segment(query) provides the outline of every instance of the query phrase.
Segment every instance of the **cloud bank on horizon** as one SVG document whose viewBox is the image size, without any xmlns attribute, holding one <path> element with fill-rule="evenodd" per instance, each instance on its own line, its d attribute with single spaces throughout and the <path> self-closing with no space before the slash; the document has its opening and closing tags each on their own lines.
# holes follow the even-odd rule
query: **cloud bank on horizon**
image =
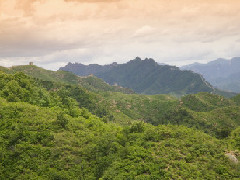
<svg viewBox="0 0 240 180">
<path fill-rule="evenodd" d="M 196 61 L 203 62 L 221 57 L 225 58 L 237 56 L 240 56 L 240 0 L 234 0 L 128 0 L 20 0 L 0 0 L 0 65 L 4 66 L 8 66 L 20 64 L 26 64 L 31 61 L 40 66 L 54 70 L 70 61 L 71 62 L 107 64 L 115 61 L 122 63 L 132 59 L 137 56 L 144 58 L 149 57 L 154 58 L 157 62 L 179 65 L 188 64 Z"/>
</svg>

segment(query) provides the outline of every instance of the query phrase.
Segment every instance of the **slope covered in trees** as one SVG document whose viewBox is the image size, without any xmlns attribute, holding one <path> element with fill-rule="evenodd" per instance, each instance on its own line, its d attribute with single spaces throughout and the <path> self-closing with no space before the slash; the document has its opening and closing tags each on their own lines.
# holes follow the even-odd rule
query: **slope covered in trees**
<svg viewBox="0 0 240 180">
<path fill-rule="evenodd" d="M 150 123 L 154 125 L 167 124 L 183 125 L 196 128 L 215 136 L 223 138 L 229 136 L 232 130 L 238 126 L 240 117 L 239 105 L 236 100 L 239 97 L 237 96 L 230 100 L 221 96 L 205 93 L 184 96 L 180 99 L 167 95 L 150 95 L 126 94 L 108 91 L 103 91 L 105 83 L 102 83 L 101 90 L 96 91 L 96 88 L 93 91 L 87 90 L 81 86 L 77 85 L 63 84 L 63 83 L 33 79 L 21 73 L 17 73 L 13 75 L 2 73 L 1 79 L 3 89 L 0 91 L 3 97 L 9 100 L 29 102 L 29 103 L 42 106 L 55 106 L 56 104 L 69 109 L 74 113 L 73 106 L 75 107 L 85 108 L 95 115 L 105 119 L 106 122 L 113 122 L 124 125 L 131 123 L 133 121 L 142 121 Z"/>
<path fill-rule="evenodd" d="M 206 93 L 185 96 L 181 100 L 167 95 L 157 95 L 151 96 L 132 94 L 123 94 L 119 92 L 91 92 L 78 85 L 73 85 L 34 79 L 20 72 L 13 74 L 8 74 L 0 72 L 0 81 L 0 179 L 127 179 L 232 179 L 240 177 L 239 165 L 233 163 L 225 156 L 226 152 L 234 152 L 236 157 L 239 157 L 239 107 L 237 103 L 237 97 L 232 100 Z M 218 139 L 218 130 L 214 127 L 223 128 L 231 124 L 230 132 L 224 140 Z M 154 126 L 143 121 L 149 122 L 159 126 Z M 209 122 L 209 126 L 203 125 Z M 192 104 L 197 104 L 198 108 Z"/>
<path fill-rule="evenodd" d="M 129 95 L 118 93 L 105 93 L 101 103 L 110 110 L 114 118 L 113 121 L 123 124 L 127 124 L 133 120 L 137 121 L 141 120 L 155 125 L 164 124 L 169 124 L 182 125 L 200 130 L 219 138 L 224 138 L 229 136 L 232 130 L 233 130 L 240 125 L 240 106 L 234 101 L 222 96 L 205 93 L 200 93 L 192 95 L 186 95 L 179 99 L 166 95 L 139 95 L 135 94 Z"/>
<path fill-rule="evenodd" d="M 94 71 L 88 70 L 87 73 L 93 74 L 107 82 L 112 85 L 117 84 L 121 86 L 130 88 L 134 90 L 135 92 L 145 94 L 167 94 L 167 93 L 180 95 L 201 92 L 215 92 L 214 88 L 199 75 L 195 73 L 188 71 L 182 71 L 178 68 L 173 66 L 164 65 L 160 65 L 156 63 L 153 59 L 148 59 L 142 60 L 139 58 L 135 58 L 137 59 L 132 60 L 125 64 L 118 64 L 110 66 L 110 65 L 102 71 Z M 78 66 L 71 63 L 71 67 L 76 66 L 74 70 L 67 65 L 66 67 L 60 68 L 62 70 L 71 71 L 79 75 L 85 70 L 88 66 Z M 89 68 L 92 66 L 89 64 Z"/>
<path fill-rule="evenodd" d="M 135 123 L 129 126 L 123 127 L 116 124 L 105 123 L 97 117 L 85 112 L 79 108 L 79 115 L 74 117 L 68 114 L 62 114 L 62 110 L 57 108 L 46 108 L 19 102 L 15 103 L 9 103 L 1 99 L 0 111 L 1 119 L 0 123 L 1 139 L 1 159 L 0 163 L 1 169 L 1 179 L 100 179 L 179 179 L 199 178 L 208 179 L 230 179 L 239 177 L 237 166 L 232 165 L 224 155 L 226 147 L 222 142 L 201 132 L 181 126 L 167 126 L 161 125 L 155 127 L 151 125 L 142 123 Z"/>
<path fill-rule="evenodd" d="M 54 71 L 46 70 L 42 68 L 32 65 L 23 65 L 19 66 L 14 66 L 10 68 L 8 68 L 0 67 L 0 71 L 2 71 L 9 74 L 13 74 L 17 72 L 22 72 L 34 78 L 40 79 L 41 80 L 55 82 L 73 85 L 79 85 L 83 87 L 88 90 L 97 92 L 102 91 L 110 91 L 128 93 L 135 93 L 130 89 L 124 88 L 117 86 L 112 86 L 106 83 L 102 80 L 94 76 L 89 75 L 91 76 L 80 77 L 70 72 L 62 71 Z"/>
</svg>

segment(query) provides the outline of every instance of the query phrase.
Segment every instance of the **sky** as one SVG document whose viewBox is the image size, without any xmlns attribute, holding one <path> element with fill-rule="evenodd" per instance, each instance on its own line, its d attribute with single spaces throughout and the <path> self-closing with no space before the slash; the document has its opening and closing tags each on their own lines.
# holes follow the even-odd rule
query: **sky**
<svg viewBox="0 0 240 180">
<path fill-rule="evenodd" d="M 179 66 L 196 62 L 204 63 L 219 58 L 228 58 L 240 56 L 240 0 L 0 0 L 0 66 L 4 66 L 9 67 L 13 65 L 19 65 L 28 64 L 31 60 L 37 65 L 47 69 L 56 70 L 60 67 L 65 65 L 69 62 L 76 62 L 86 64 L 109 64 L 113 62 L 124 63 L 138 56 L 143 59 L 147 57 L 155 59 L 157 62 L 162 63 Z"/>
</svg>

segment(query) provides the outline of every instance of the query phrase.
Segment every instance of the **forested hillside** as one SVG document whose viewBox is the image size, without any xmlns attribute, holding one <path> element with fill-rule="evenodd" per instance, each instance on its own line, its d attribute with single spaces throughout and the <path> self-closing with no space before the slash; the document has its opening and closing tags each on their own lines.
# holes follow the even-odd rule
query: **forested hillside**
<svg viewBox="0 0 240 180">
<path fill-rule="evenodd" d="M 1 160 L 0 164 L 1 168 L 1 179 L 112 179 L 176 179 L 180 178 L 185 179 L 193 178 L 214 179 L 230 179 L 239 177 L 239 172 L 236 166 L 232 165 L 224 155 L 226 147 L 222 142 L 201 132 L 181 126 L 159 126 L 155 127 L 144 123 L 138 123 L 125 127 L 114 124 L 106 124 L 100 119 L 90 114 L 87 115 L 80 110 L 80 114 L 75 117 L 66 114 L 62 114 L 60 109 L 43 108 L 25 103 L 8 103 L 1 99 L 0 113 L 1 115 Z"/>
<path fill-rule="evenodd" d="M 44 81 L 48 81 L 61 83 L 73 85 L 79 85 L 83 87 L 88 90 L 93 91 L 99 92 L 100 91 L 110 91 L 128 93 L 133 93 L 133 90 L 127 88 L 123 88 L 118 86 L 111 86 L 106 83 L 102 80 L 94 76 L 89 75 L 91 76 L 80 77 L 70 72 L 62 71 L 54 71 L 46 70 L 42 68 L 32 65 L 23 65 L 19 66 L 14 66 L 10 68 L 5 68 L 0 66 L 0 71 L 2 71 L 9 74 L 13 74 L 17 72 L 22 72 L 30 76 Z"/>
<path fill-rule="evenodd" d="M 240 0 L 91 0 L 0 0 L 0 180 L 240 180 L 240 10 Z M 177 66 L 191 63 L 209 61 L 220 56 L 231 59 L 220 59 L 204 64 L 196 63 L 185 68 Z"/>
<path fill-rule="evenodd" d="M 78 107 L 87 109 L 92 113 L 100 117 L 104 117 L 106 122 L 113 122 L 121 124 L 128 124 L 134 121 L 142 121 L 150 123 L 154 125 L 165 124 L 169 124 L 184 125 L 190 127 L 194 127 L 217 137 L 227 137 L 234 128 L 240 124 L 239 120 L 240 116 L 239 112 L 238 95 L 231 100 L 218 95 L 203 93 L 184 96 L 180 99 L 167 95 L 148 95 L 115 93 L 113 88 L 99 79 L 92 76 L 81 78 L 67 72 L 59 71 L 47 71 L 41 68 L 34 66 L 19 66 L 12 69 L 8 70 L 9 75 L 2 73 L 2 80 L 4 88 L 3 93 L 3 97 L 5 97 L 4 91 L 8 91 L 12 92 L 6 99 L 12 99 L 11 95 L 15 95 L 20 96 L 14 101 L 23 101 L 42 106 L 53 106 L 62 102 L 62 106 L 67 106 L 71 107 L 74 102 Z M 28 87 L 21 82 L 17 83 L 16 80 L 25 79 L 28 83 Z M 20 72 L 25 72 L 32 76 L 41 79 L 33 79 Z M 18 90 L 22 84 L 29 89 Z M 61 73 L 68 75 L 59 77 Z M 132 91 L 123 89 L 127 93 Z M 69 79 L 69 83 L 64 83 Z M 84 83 L 80 80 L 84 79 Z M 11 74 L 17 72 L 15 75 Z M 48 81 L 52 79 L 55 81 Z M 117 90 L 122 88 L 117 88 Z"/>
<path fill-rule="evenodd" d="M 1 71 L 0 76 L 0 146 L 1 150 L 0 159 L 0 179 L 140 179 L 229 179 L 240 178 L 239 164 L 226 155 L 230 153 L 231 157 L 239 158 L 239 111 L 239 97 L 237 96 L 232 99 L 227 99 L 221 96 L 204 93 L 185 96 L 180 99 L 167 95 L 152 95 L 124 94 L 120 92 L 106 91 L 101 87 L 99 91 L 93 90 L 88 90 L 76 83 L 64 83 L 60 80 L 49 81 L 28 76 L 21 72 L 7 74 Z"/>
<path fill-rule="evenodd" d="M 181 95 L 194 93 L 201 92 L 215 92 L 215 89 L 198 74 L 188 71 L 182 71 L 178 68 L 174 66 L 164 65 L 160 65 L 152 59 L 148 59 L 142 60 L 137 57 L 136 59 L 132 60 L 125 64 L 119 64 L 102 66 L 103 70 L 100 69 L 91 71 L 92 65 L 87 66 L 75 64 L 68 64 L 66 67 L 60 68 L 61 70 L 70 71 L 78 75 L 82 75 L 85 71 L 87 73 L 83 75 L 94 74 L 108 83 L 112 85 L 116 84 L 125 87 L 133 89 L 135 92 L 143 94 L 168 94 Z M 88 67 L 88 71 L 84 70 Z"/>
</svg>

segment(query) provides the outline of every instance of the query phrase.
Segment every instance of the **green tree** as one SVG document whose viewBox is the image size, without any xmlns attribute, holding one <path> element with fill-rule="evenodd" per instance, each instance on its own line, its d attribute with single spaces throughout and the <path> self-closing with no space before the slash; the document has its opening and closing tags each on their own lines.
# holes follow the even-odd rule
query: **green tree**
<svg viewBox="0 0 240 180">
<path fill-rule="evenodd" d="M 68 120 L 66 116 L 63 112 L 62 112 L 58 114 L 57 117 L 57 121 L 56 121 L 59 126 L 63 128 L 66 128 L 68 123 Z"/>
</svg>

